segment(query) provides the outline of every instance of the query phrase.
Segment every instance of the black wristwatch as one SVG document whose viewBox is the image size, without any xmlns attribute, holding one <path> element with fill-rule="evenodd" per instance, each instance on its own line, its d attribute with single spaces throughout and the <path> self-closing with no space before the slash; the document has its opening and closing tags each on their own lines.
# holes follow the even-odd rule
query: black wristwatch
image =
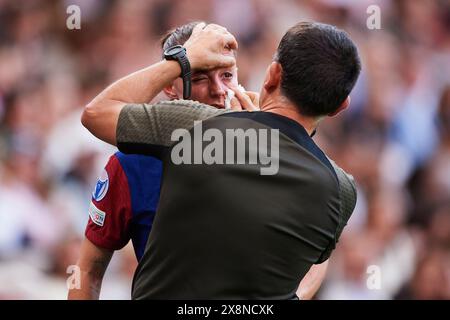
<svg viewBox="0 0 450 320">
<path fill-rule="evenodd" d="M 182 70 L 181 75 L 183 82 L 183 99 L 189 99 L 191 95 L 191 70 L 189 61 L 186 54 L 186 50 L 182 45 L 177 45 L 169 48 L 165 50 L 163 55 L 166 60 L 177 60 L 180 65 Z"/>
</svg>

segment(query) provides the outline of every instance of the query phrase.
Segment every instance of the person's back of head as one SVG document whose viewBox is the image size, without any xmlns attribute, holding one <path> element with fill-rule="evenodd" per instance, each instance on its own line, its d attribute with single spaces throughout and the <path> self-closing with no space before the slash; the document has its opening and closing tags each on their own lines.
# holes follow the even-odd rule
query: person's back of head
<svg viewBox="0 0 450 320">
<path fill-rule="evenodd" d="M 360 60 L 356 46 L 345 32 L 331 25 L 311 22 L 301 22 L 289 29 L 280 42 L 275 57 L 275 62 L 281 64 L 280 93 L 296 106 L 301 115 L 311 117 L 317 117 L 336 114 L 348 105 L 348 97 L 355 84 L 360 72 L 361 66 Z"/>
</svg>

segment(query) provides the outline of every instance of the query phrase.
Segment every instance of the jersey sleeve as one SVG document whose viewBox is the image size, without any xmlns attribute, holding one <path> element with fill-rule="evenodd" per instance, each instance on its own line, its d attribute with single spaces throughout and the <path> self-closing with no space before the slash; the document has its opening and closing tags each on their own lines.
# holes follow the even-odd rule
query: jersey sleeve
<svg viewBox="0 0 450 320">
<path fill-rule="evenodd" d="M 355 182 L 353 176 L 349 175 L 342 169 L 336 165 L 334 161 L 330 160 L 333 166 L 337 175 L 339 183 L 340 209 L 339 220 L 335 235 L 335 241 L 329 245 L 325 252 L 322 255 L 317 263 L 321 263 L 325 261 L 330 257 L 332 252 L 335 248 L 344 228 L 347 224 L 353 212 L 356 205 L 357 197 L 357 191 Z"/>
<path fill-rule="evenodd" d="M 120 113 L 116 132 L 117 144 L 119 150 L 125 153 L 131 153 L 151 155 L 160 158 L 164 151 L 174 143 L 171 138 L 174 130 L 179 129 L 190 130 L 194 125 L 196 121 L 201 121 L 230 111 L 222 109 L 217 109 L 211 106 L 194 101 L 188 100 L 176 100 L 174 101 L 166 101 L 155 104 L 130 104 L 125 106 Z"/>
<path fill-rule="evenodd" d="M 129 241 L 131 237 L 131 231 L 130 233 L 132 213 L 130 191 L 126 175 L 116 155 L 110 156 L 110 158 L 104 170 L 99 178 L 93 191 L 89 211 L 89 218 L 85 233 L 86 238 L 99 247 L 111 250 L 118 250 L 125 246 Z"/>
</svg>

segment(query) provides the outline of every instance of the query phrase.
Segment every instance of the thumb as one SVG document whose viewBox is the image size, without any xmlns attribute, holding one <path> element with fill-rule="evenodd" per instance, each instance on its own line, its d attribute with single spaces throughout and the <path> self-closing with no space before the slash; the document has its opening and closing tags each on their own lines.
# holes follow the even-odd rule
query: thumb
<svg viewBox="0 0 450 320">
<path fill-rule="evenodd" d="M 252 102 L 255 106 L 259 108 L 259 93 L 250 91 L 246 91 L 245 93 L 249 96 Z"/>
</svg>

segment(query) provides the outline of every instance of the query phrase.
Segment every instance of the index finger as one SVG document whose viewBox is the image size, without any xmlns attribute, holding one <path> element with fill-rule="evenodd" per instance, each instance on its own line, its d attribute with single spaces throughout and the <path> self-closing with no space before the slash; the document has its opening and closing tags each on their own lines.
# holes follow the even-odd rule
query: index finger
<svg viewBox="0 0 450 320">
<path fill-rule="evenodd" d="M 239 101 L 243 108 L 244 109 L 248 111 L 256 111 L 260 109 L 256 106 L 255 105 L 247 94 L 242 92 L 242 91 L 234 86 L 229 86 L 229 88 L 235 92 L 235 96 Z"/>
<path fill-rule="evenodd" d="M 208 24 L 206 28 L 204 29 L 208 29 L 219 30 L 223 32 L 228 32 L 226 28 L 220 25 L 212 23 L 213 24 Z"/>
<path fill-rule="evenodd" d="M 196 34 L 198 33 L 205 28 L 206 24 L 207 23 L 202 22 L 200 23 L 198 23 L 193 29 L 192 34 Z"/>
</svg>

